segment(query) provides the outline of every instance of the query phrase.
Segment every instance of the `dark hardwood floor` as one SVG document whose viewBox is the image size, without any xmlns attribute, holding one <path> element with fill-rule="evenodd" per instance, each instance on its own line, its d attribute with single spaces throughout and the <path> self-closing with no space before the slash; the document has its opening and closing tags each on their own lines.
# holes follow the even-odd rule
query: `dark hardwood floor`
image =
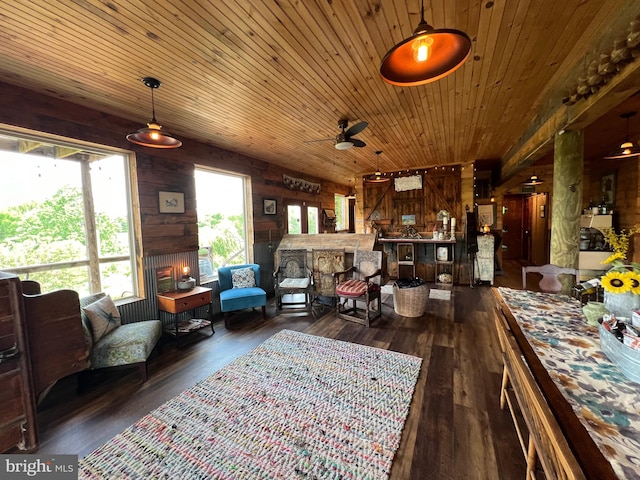
<svg viewBox="0 0 640 480">
<path fill-rule="evenodd" d="M 499 409 L 499 389 L 502 371 L 498 341 L 493 324 L 494 303 L 489 285 L 473 286 L 462 284 L 453 287 L 452 301 L 429 300 L 427 313 L 421 318 L 408 318 L 395 315 L 391 297 L 383 296 L 383 316 L 369 328 L 336 319 L 332 311 L 318 306 L 313 316 L 290 314 L 275 316 L 272 303 L 268 308 L 269 320 L 262 321 L 259 310 L 237 314 L 227 330 L 220 319 L 215 325 L 216 333 L 177 350 L 173 343 L 168 343 L 161 354 L 154 353 L 149 362 L 149 380 L 142 384 L 135 370 L 90 373 L 81 393 L 76 392 L 76 377 L 61 380 L 40 404 L 38 416 L 40 445 L 39 452 L 45 453 L 86 455 L 150 411 L 225 365 L 283 328 L 411 354 L 424 359 L 400 447 L 393 465 L 391 479 L 521 479 L 525 474 L 524 460 L 509 413 Z M 496 277 L 494 284 L 521 288 L 520 264 L 507 261 L 503 267 L 504 275 Z"/>
</svg>

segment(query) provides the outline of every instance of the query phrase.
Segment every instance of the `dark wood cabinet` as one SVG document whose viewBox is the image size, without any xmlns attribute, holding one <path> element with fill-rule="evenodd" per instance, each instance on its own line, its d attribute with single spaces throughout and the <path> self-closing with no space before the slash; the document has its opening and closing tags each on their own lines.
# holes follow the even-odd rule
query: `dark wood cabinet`
<svg viewBox="0 0 640 480">
<path fill-rule="evenodd" d="M 24 318 L 24 310 L 19 278 L 14 275 L 0 272 L 0 406 L 0 452 L 6 452 L 15 448 L 25 451 L 33 450 L 37 444 L 35 402 L 28 359 L 28 346 Z"/>
</svg>

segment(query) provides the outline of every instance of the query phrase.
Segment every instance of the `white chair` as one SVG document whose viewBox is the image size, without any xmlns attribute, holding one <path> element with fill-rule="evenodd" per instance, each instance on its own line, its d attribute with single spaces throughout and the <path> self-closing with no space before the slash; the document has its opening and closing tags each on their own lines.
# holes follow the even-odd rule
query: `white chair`
<svg viewBox="0 0 640 480">
<path fill-rule="evenodd" d="M 522 266 L 522 278 L 523 290 L 527 290 L 527 273 L 538 273 L 542 275 L 542 278 L 539 283 L 539 290 L 546 293 L 559 293 L 562 289 L 562 284 L 557 275 L 566 274 L 575 276 L 575 282 L 578 283 L 580 276 L 579 269 L 566 267 L 561 267 L 551 264 L 547 264 L 540 266 Z"/>
</svg>

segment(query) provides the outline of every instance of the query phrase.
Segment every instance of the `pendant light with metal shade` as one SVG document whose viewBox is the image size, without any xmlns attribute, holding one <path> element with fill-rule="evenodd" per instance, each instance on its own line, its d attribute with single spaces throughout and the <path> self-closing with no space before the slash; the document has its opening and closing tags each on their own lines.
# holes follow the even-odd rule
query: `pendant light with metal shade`
<svg viewBox="0 0 640 480">
<path fill-rule="evenodd" d="M 544 180 L 540 179 L 534 172 L 528 180 L 522 183 L 523 185 L 532 186 L 540 185 L 540 184 L 544 183 Z"/>
<path fill-rule="evenodd" d="M 162 127 L 155 118 L 154 89 L 160 88 L 161 82 L 153 77 L 143 77 L 142 82 L 151 89 L 152 111 L 152 118 L 146 128 L 142 128 L 137 131 L 126 136 L 127 140 L 132 143 L 152 148 L 177 148 L 181 146 L 182 142 L 174 137 L 166 131 L 162 132 Z"/>
<path fill-rule="evenodd" d="M 379 163 L 379 157 L 382 151 L 376 151 L 376 172 L 372 175 L 365 178 L 366 183 L 382 183 L 390 181 L 390 177 L 386 177 L 380 172 Z"/>
<path fill-rule="evenodd" d="M 347 195 L 344 197 L 347 199 L 354 199 L 356 198 L 356 194 L 355 187 L 353 190 L 351 184 L 351 179 L 349 179 L 349 189 Z M 354 180 L 354 185 L 355 183 L 355 178 Z"/>
<path fill-rule="evenodd" d="M 636 156 L 640 156 L 640 149 L 632 143 L 629 139 L 629 119 L 636 115 L 636 112 L 627 112 L 620 115 L 620 117 L 626 119 L 626 135 L 625 140 L 620 146 L 617 150 L 608 155 L 603 157 L 605 159 L 621 159 L 628 158 Z"/>
<path fill-rule="evenodd" d="M 435 29 L 424 20 L 424 4 L 422 0 L 421 9 L 421 21 L 412 35 L 399 43 L 387 52 L 381 63 L 380 72 L 384 81 L 396 86 L 415 86 L 432 82 L 441 79 L 458 69 L 468 58 L 471 50 L 471 39 L 467 34 L 461 31 L 452 29 Z"/>
</svg>

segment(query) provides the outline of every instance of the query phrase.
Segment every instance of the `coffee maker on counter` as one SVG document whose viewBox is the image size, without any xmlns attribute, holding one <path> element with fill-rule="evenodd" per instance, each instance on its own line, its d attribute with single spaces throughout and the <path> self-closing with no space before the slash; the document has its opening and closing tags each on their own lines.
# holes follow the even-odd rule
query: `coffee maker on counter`
<svg viewBox="0 0 640 480">
<path fill-rule="evenodd" d="M 601 263 L 611 255 L 610 247 L 606 244 L 603 229 L 612 228 L 612 214 L 582 214 L 581 219 L 579 263 L 580 277 L 581 281 L 597 277 L 605 273 L 611 266 Z"/>
</svg>

